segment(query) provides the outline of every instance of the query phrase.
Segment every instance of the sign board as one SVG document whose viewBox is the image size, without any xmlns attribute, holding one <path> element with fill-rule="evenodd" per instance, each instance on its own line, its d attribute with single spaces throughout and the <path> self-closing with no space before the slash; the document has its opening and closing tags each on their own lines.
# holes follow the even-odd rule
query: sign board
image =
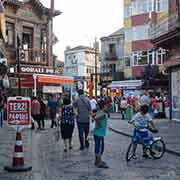
<svg viewBox="0 0 180 180">
<path fill-rule="evenodd" d="M 26 97 L 9 97 L 7 101 L 7 121 L 8 125 L 17 127 L 18 126 L 29 126 L 31 123 L 31 102 L 30 98 Z"/>
<path fill-rule="evenodd" d="M 43 86 L 43 93 L 62 93 L 62 87 L 60 86 Z"/>
</svg>

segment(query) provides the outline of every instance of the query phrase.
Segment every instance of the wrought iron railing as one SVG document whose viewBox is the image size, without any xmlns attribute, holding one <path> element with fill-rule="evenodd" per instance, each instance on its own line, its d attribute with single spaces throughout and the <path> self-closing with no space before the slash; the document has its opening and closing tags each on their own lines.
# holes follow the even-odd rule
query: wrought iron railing
<svg viewBox="0 0 180 180">
<path fill-rule="evenodd" d="M 149 35 L 151 39 L 155 39 L 170 32 L 175 30 L 178 26 L 179 28 L 180 23 L 178 17 L 179 19 L 178 15 L 179 16 L 178 12 L 175 13 L 169 16 L 167 16 L 160 18 L 156 24 L 151 24 L 149 31 Z"/>
<path fill-rule="evenodd" d="M 45 50 L 41 49 L 34 49 L 30 48 L 26 50 L 22 49 L 24 50 L 20 50 L 20 61 L 23 62 L 31 62 L 38 63 L 42 63 L 47 61 L 47 52 Z"/>
</svg>

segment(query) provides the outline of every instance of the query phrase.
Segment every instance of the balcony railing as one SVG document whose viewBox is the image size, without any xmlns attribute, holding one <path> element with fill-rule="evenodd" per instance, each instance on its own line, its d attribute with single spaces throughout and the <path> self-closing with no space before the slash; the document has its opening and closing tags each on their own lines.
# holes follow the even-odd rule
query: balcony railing
<svg viewBox="0 0 180 180">
<path fill-rule="evenodd" d="M 21 62 L 34 63 L 42 63 L 47 62 L 47 54 L 45 50 L 41 49 L 34 49 L 30 48 L 26 50 L 22 49 L 24 50 L 20 50 L 20 60 Z"/>
<path fill-rule="evenodd" d="M 175 30 L 179 27 L 180 27 L 179 16 L 178 12 L 177 12 L 173 14 L 172 15 L 163 17 L 161 19 L 160 18 L 156 24 L 151 24 L 151 26 L 149 30 L 149 33 L 150 37 L 152 40 L 160 37 L 166 34 Z"/>
<path fill-rule="evenodd" d="M 118 60 L 118 57 L 116 53 L 107 53 L 105 57 L 106 59 L 106 60 L 110 61 L 114 61 Z"/>
</svg>

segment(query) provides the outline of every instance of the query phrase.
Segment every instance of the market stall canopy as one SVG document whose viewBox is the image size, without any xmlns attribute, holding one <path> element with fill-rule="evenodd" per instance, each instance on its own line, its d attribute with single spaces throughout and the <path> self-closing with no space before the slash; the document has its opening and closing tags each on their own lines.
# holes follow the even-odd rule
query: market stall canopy
<svg viewBox="0 0 180 180">
<path fill-rule="evenodd" d="M 113 89 L 119 88 L 122 89 L 137 89 L 141 88 L 141 87 L 143 83 L 143 81 L 141 80 L 129 80 L 125 81 L 112 81 L 112 83 L 108 85 L 108 88 Z"/>
</svg>

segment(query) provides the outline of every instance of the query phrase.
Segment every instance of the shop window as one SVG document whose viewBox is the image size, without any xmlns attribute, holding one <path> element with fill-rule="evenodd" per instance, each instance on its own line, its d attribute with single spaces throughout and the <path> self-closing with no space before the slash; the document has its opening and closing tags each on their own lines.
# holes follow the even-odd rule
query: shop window
<svg viewBox="0 0 180 180">
<path fill-rule="evenodd" d="M 6 31 L 7 41 L 7 45 L 12 46 L 14 46 L 15 33 L 14 30 L 15 32 L 14 25 L 13 23 L 6 22 Z"/>
</svg>

